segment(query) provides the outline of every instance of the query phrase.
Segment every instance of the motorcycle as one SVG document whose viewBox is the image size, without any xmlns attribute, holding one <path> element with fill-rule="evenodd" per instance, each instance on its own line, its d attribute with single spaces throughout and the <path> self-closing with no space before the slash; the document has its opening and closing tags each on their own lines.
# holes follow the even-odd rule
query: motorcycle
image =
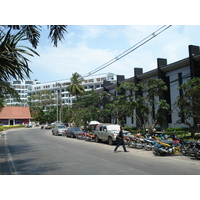
<svg viewBox="0 0 200 200">
<path fill-rule="evenodd" d="M 176 154 L 180 152 L 181 145 L 178 139 L 177 138 L 173 138 L 173 140 L 164 140 L 156 141 L 154 145 L 154 150 L 156 154 L 160 156 L 163 155 L 171 155 Z"/>
<path fill-rule="evenodd" d="M 192 157 L 194 157 L 199 160 L 200 160 L 200 143 L 199 141 L 195 142 L 197 141 L 181 141 L 182 143 L 181 151 L 183 155 L 186 155 L 184 156 L 188 155 Z"/>
<path fill-rule="evenodd" d="M 135 146 L 137 149 L 142 149 L 144 147 L 145 143 L 145 142 L 144 138 L 138 137 L 136 137 Z"/>
<path fill-rule="evenodd" d="M 128 145 L 128 147 L 133 148 L 137 147 L 136 146 L 136 137 L 127 137 L 129 138 L 127 143 Z"/>
<path fill-rule="evenodd" d="M 200 141 L 196 142 L 194 153 L 196 159 L 200 160 L 200 142 L 198 142 Z"/>
<path fill-rule="evenodd" d="M 85 136 L 85 140 L 88 141 L 94 141 L 94 136 L 92 134 L 88 133 L 86 133 Z"/>
<path fill-rule="evenodd" d="M 154 149 L 154 145 L 157 140 L 158 139 L 154 139 L 144 138 L 144 149 L 147 151 L 153 150 Z"/>
<path fill-rule="evenodd" d="M 85 136 L 85 133 L 77 133 L 76 136 L 77 139 L 83 140 Z"/>
<path fill-rule="evenodd" d="M 154 149 L 154 145 L 156 141 L 157 141 L 159 140 L 155 138 L 155 137 L 148 133 L 144 133 L 146 134 L 143 134 L 144 138 L 143 148 L 147 151 L 153 150 Z"/>
<path fill-rule="evenodd" d="M 186 141 L 182 139 L 180 140 L 181 146 L 180 150 L 183 155 L 187 156 L 188 155 L 192 157 L 196 156 L 194 154 L 195 146 L 195 142 L 193 141 Z"/>
</svg>

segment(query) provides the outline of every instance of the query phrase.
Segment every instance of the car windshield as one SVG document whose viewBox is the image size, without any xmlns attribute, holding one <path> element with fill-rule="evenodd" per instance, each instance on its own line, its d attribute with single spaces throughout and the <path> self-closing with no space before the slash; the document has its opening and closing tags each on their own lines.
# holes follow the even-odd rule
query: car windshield
<svg viewBox="0 0 200 200">
<path fill-rule="evenodd" d="M 78 127 L 74 127 L 74 131 L 79 131 L 82 130 Z"/>
<path fill-rule="evenodd" d="M 58 126 L 58 129 L 65 129 L 67 127 L 63 126 Z"/>
</svg>

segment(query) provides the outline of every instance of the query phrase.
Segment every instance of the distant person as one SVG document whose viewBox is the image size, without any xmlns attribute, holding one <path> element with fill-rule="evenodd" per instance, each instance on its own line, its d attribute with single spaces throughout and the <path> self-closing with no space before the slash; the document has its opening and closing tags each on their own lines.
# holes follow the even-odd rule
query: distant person
<svg viewBox="0 0 200 200">
<path fill-rule="evenodd" d="M 124 128 L 122 125 L 120 128 L 119 136 L 119 140 L 117 145 L 114 150 L 115 154 L 117 150 L 120 145 L 122 145 L 124 150 L 124 152 L 128 152 L 126 149 L 124 142 L 124 137 L 123 132 Z"/>
</svg>

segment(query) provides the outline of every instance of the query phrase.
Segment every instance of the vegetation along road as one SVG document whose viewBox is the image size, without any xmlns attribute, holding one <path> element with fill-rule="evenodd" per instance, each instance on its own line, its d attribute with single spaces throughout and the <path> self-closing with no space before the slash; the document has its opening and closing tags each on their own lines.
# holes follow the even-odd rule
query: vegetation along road
<svg viewBox="0 0 200 200">
<path fill-rule="evenodd" d="M 10 154 L 10 159 L 14 166 L 14 170 L 13 174 L 26 175 L 186 175 L 184 174 L 193 175 L 200 175 L 200 161 L 192 158 L 180 155 L 163 157 L 156 156 L 152 151 L 148 151 L 128 148 L 129 152 L 124 154 L 122 147 L 119 147 L 117 154 L 113 151 L 115 146 L 111 146 L 105 143 L 99 143 L 91 142 L 58 136 L 53 136 L 50 130 L 43 130 L 39 128 L 26 129 L 8 130 L 6 135 L 8 147 Z"/>
</svg>

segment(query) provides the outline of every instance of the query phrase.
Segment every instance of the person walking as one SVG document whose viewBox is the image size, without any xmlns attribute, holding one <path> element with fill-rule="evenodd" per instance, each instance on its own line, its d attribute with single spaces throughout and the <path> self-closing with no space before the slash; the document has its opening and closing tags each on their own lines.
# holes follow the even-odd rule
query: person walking
<svg viewBox="0 0 200 200">
<path fill-rule="evenodd" d="M 120 145 L 122 145 L 124 150 L 124 152 L 130 152 L 128 151 L 127 151 L 124 143 L 124 137 L 123 133 L 124 127 L 122 126 L 120 126 L 119 139 L 118 143 L 114 150 L 115 154 L 117 150 Z"/>
</svg>

